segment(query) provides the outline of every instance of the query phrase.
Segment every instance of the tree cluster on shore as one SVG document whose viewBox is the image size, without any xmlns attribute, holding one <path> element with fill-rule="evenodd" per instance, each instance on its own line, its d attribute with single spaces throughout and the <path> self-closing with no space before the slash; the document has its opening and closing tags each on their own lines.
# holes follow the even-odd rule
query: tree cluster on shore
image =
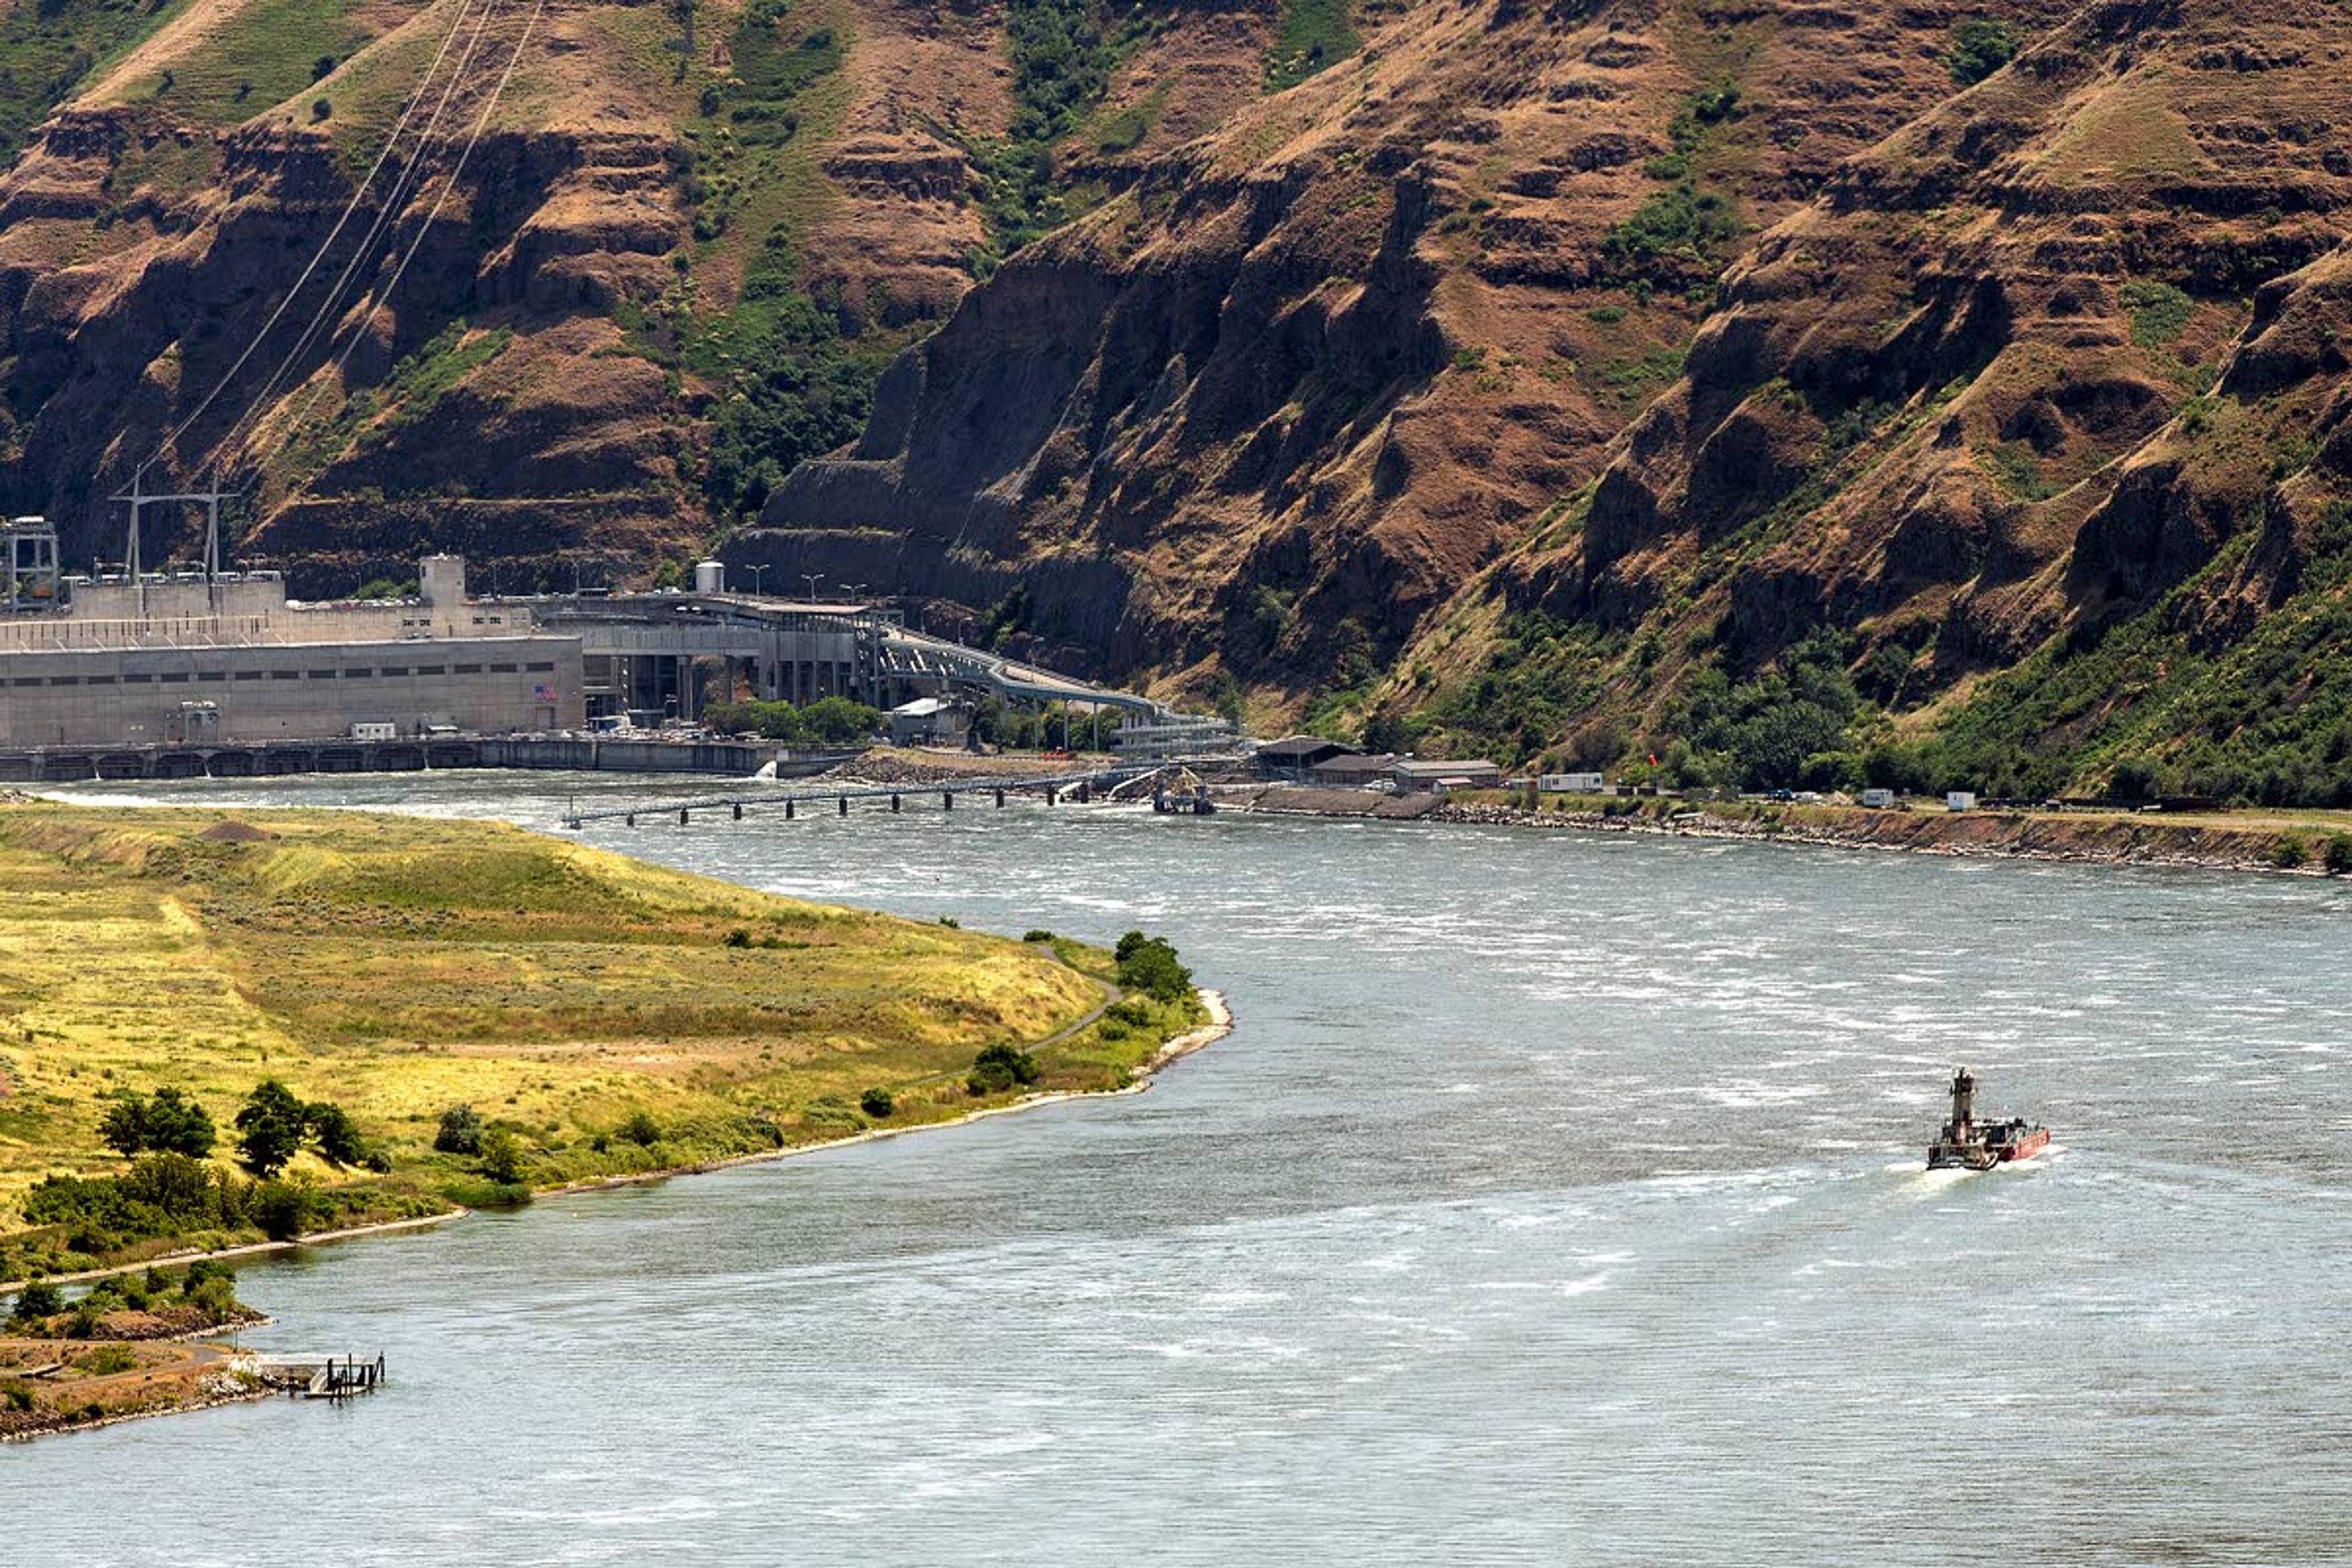
<svg viewBox="0 0 2352 1568">
<path fill-rule="evenodd" d="M 883 717 L 879 710 L 836 694 L 801 707 L 785 701 L 740 700 L 709 703 L 702 710 L 702 722 L 712 731 L 731 733 L 747 733 L 794 744 L 850 745 L 869 740 L 882 728 Z"/>
<path fill-rule="evenodd" d="M 43 1279 L 28 1282 L 16 1295 L 5 1325 L 8 1333 L 20 1337 L 49 1337 L 76 1340 L 152 1336 L 214 1327 L 247 1319 L 254 1314 L 235 1296 L 236 1275 L 225 1263 L 199 1258 L 180 1270 L 151 1266 L 142 1272 L 125 1272 L 95 1280 L 79 1299 L 69 1303 L 59 1286 Z M 125 1321 L 124 1313 L 139 1315 L 136 1321 Z"/>
</svg>

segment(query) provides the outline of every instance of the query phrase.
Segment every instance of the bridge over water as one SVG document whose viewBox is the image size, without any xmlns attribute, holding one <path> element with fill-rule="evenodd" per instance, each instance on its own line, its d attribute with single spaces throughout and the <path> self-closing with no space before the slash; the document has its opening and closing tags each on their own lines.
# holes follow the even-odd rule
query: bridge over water
<svg viewBox="0 0 2352 1568">
<path fill-rule="evenodd" d="M 1097 795 L 1120 794 L 1177 770 L 1162 763 L 1123 763 L 1048 774 L 956 777 L 921 784 L 837 784 L 570 812 L 562 818 L 563 826 L 575 830 L 591 822 L 619 821 L 635 827 L 640 820 L 674 816 L 678 825 L 689 825 L 695 816 L 722 813 L 740 822 L 749 810 L 782 811 L 788 821 L 808 809 L 847 816 L 851 802 L 888 800 L 891 812 L 900 812 L 908 799 L 939 795 L 942 809 L 953 811 L 959 796 L 991 800 L 1001 809 L 1011 796 L 1024 794 L 1040 795 L 1047 805 L 1056 805 L 1065 795 L 1084 805 Z"/>
</svg>

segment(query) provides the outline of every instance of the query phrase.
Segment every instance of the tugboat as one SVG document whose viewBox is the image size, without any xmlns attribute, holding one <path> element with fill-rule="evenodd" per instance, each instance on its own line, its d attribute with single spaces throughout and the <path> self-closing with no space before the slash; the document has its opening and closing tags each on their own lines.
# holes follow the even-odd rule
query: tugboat
<svg viewBox="0 0 2352 1568">
<path fill-rule="evenodd" d="M 1952 1114 L 1927 1152 L 1927 1169 L 1958 1168 L 1983 1171 L 2002 1163 L 2027 1160 L 2049 1145 L 2050 1134 L 2046 1127 L 2018 1118 L 1994 1121 L 1978 1121 L 1973 1116 L 1974 1077 L 1965 1067 L 1956 1070 L 1951 1085 Z"/>
<path fill-rule="evenodd" d="M 1164 815 L 1214 815 L 1217 807 L 1205 784 L 1188 769 L 1179 767 L 1171 774 L 1162 774 L 1152 796 L 1154 812 Z"/>
</svg>

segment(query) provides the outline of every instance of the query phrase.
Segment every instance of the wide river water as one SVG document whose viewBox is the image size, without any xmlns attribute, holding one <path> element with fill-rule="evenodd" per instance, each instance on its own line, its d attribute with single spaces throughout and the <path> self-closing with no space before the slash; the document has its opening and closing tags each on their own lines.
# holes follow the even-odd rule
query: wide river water
<svg viewBox="0 0 2352 1568">
<path fill-rule="evenodd" d="M 240 1289 L 279 1319 L 257 1342 L 386 1353 L 391 1388 L 342 1410 L 276 1401 L 0 1449 L 0 1564 L 1498 1563 L 1892 1565 L 2029 1558 L 2064 1563 L 2352 1563 L 2352 890 L 2314 880 L 1977 861 L 1697 841 L 1035 806 L 918 812 L 591 829 L 589 840 L 750 885 L 1016 933 L 1038 925 L 1106 942 L 1136 924 L 1168 934 L 1239 1015 L 1237 1031 L 1138 1096 L 1090 1101 L 248 1264 Z M 570 795 L 657 798 L 667 784 L 508 774 L 174 788 L 172 802 L 375 804 L 551 826 Z M 1975 1067 L 1989 1104 L 2047 1120 L 2060 1146 L 2030 1167 L 1958 1177 L 1920 1169 L 1951 1066 Z"/>
</svg>

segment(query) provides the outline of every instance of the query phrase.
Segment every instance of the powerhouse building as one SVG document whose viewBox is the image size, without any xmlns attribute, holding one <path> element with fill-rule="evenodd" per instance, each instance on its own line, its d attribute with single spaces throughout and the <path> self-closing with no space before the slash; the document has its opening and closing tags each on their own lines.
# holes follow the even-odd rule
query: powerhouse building
<svg viewBox="0 0 2352 1568">
<path fill-rule="evenodd" d="M 0 619 L 0 747 L 265 742 L 348 736 L 411 737 L 449 729 L 478 733 L 571 730 L 585 723 L 582 639 L 543 629 L 528 605 L 468 600 L 461 559 L 441 555 L 424 561 L 417 600 L 308 605 L 288 601 L 284 581 L 274 574 L 73 582 L 66 608 Z"/>
</svg>

